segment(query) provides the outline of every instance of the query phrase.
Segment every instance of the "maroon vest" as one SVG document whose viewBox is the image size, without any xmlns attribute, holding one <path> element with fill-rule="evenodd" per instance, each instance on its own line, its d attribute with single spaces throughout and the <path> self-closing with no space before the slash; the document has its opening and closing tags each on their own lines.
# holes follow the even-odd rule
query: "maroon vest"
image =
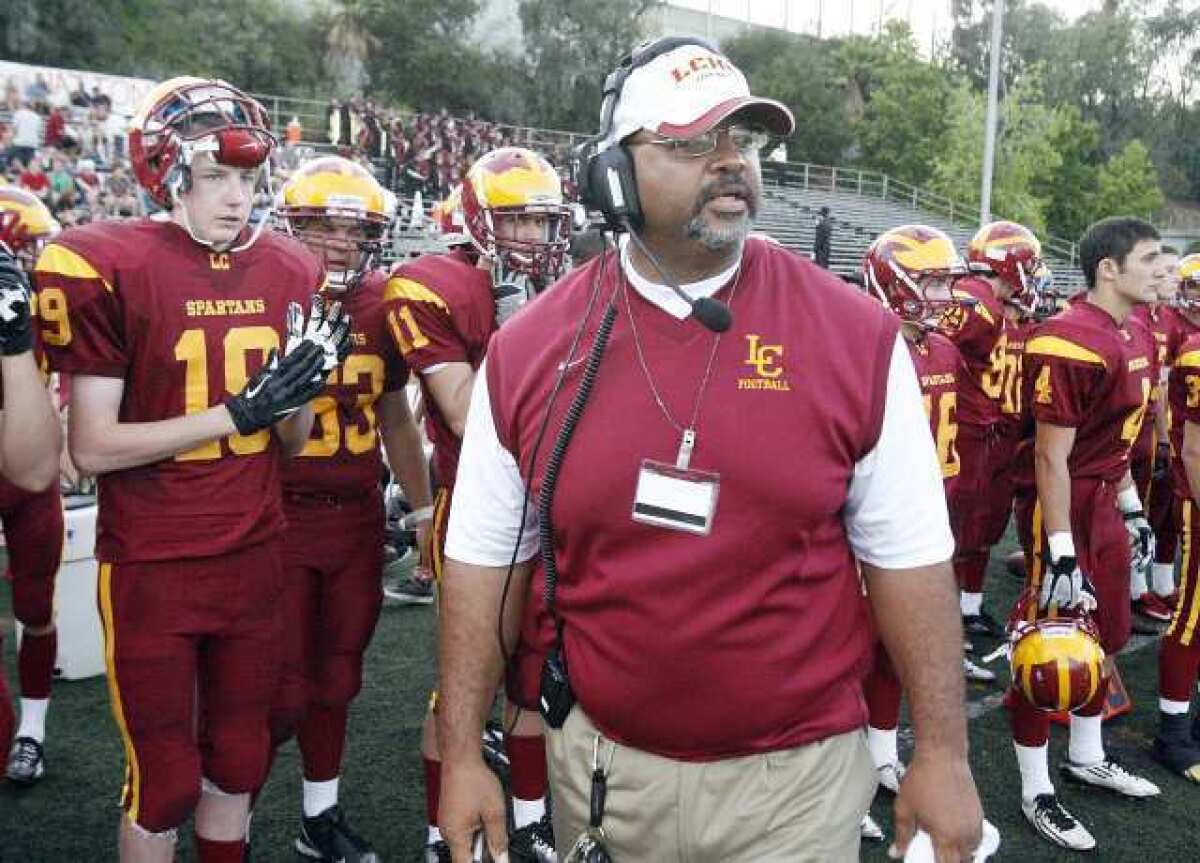
<svg viewBox="0 0 1200 863">
<path fill-rule="evenodd" d="M 721 486 L 711 535 L 698 536 L 635 523 L 630 519 L 641 460 L 674 461 L 681 436 L 658 409 L 639 362 L 624 296 L 618 296 L 619 314 L 591 396 L 562 467 L 553 513 L 566 658 L 579 703 L 604 733 L 628 745 L 678 759 L 707 760 L 792 747 L 859 727 L 866 719 L 859 678 L 872 641 L 857 567 L 846 537 L 842 512 L 855 463 L 873 448 L 879 434 L 897 322 L 883 307 L 782 247 L 750 239 L 732 305 L 733 327 L 723 335 L 699 416 L 692 468 L 720 472 Z M 600 269 L 595 260 L 535 300 L 495 335 L 486 366 L 498 438 L 515 455 L 525 477 L 554 382 Z M 692 320 L 677 321 L 627 287 L 627 295 L 654 383 L 677 421 L 686 423 L 715 337 Z M 536 501 L 548 455 L 586 363 L 571 364 L 533 467 L 532 493 Z M 604 305 L 623 280 L 610 254 L 597 306 L 581 344 L 586 354 Z M 716 295 L 728 303 L 731 284 Z"/>
</svg>

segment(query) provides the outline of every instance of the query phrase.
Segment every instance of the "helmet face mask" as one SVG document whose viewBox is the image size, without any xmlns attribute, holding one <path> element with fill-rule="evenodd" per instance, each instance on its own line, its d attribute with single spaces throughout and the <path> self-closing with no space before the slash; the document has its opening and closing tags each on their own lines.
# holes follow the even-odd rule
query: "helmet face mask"
<svg viewBox="0 0 1200 863">
<path fill-rule="evenodd" d="M 383 227 L 341 217 L 299 217 L 289 220 L 289 232 L 321 259 L 326 273 L 327 287 L 335 291 L 347 291 L 357 286 L 365 274 L 377 266 L 383 251 Z"/>
<path fill-rule="evenodd" d="M 1043 260 L 1040 241 L 1028 228 L 1015 222 L 997 221 L 982 226 L 967 245 L 967 263 L 972 272 L 997 279 L 1008 288 L 1010 294 L 1006 301 L 1025 314 L 1031 314 L 1037 304 L 1040 293 L 1048 288 L 1050 273 Z"/>
<path fill-rule="evenodd" d="M 1200 253 L 1186 256 L 1180 260 L 1177 269 L 1178 289 L 1172 301 L 1173 305 L 1182 312 L 1192 317 L 1200 319 Z"/>
<path fill-rule="evenodd" d="M 874 295 L 892 309 L 902 320 L 931 330 L 942 317 L 953 310 L 957 303 L 952 292 L 954 283 L 967 272 L 948 236 L 936 229 L 921 225 L 905 225 L 887 231 L 875 240 L 869 248 L 863 262 L 863 282 Z"/>
<path fill-rule="evenodd" d="M 503 270 L 525 275 L 535 282 L 544 284 L 556 279 L 564 267 L 570 240 L 571 211 L 563 202 L 561 181 L 551 165 L 541 156 L 525 148 L 507 147 L 490 152 L 475 162 L 462 183 L 462 212 L 467 235 L 480 255 L 497 260 Z M 526 233 L 526 226 L 541 220 L 541 230 Z"/>
</svg>

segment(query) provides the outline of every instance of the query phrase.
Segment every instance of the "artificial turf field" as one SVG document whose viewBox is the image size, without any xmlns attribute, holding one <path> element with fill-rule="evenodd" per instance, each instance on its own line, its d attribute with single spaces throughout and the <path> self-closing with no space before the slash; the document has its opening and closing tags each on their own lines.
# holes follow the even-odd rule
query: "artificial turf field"
<svg viewBox="0 0 1200 863">
<path fill-rule="evenodd" d="M 424 801 L 418 745 L 421 722 L 432 677 L 432 608 L 385 608 L 368 656 L 364 688 L 352 711 L 341 801 L 357 826 L 388 861 L 422 861 Z M 73 863 L 115 860 L 116 800 L 122 778 L 121 752 L 103 678 L 57 684 L 48 720 L 48 777 L 33 790 L 18 792 L 0 779 L 0 862 Z M 1092 859 L 1168 863 L 1200 860 L 1200 789 L 1163 771 L 1147 755 L 1156 720 L 1157 648 L 1152 644 L 1124 655 L 1119 665 L 1136 707 L 1133 713 L 1108 725 L 1106 739 L 1109 752 L 1160 785 L 1164 794 L 1146 802 L 1129 801 L 1055 781 L 1064 802 L 1092 831 L 1101 846 Z M 991 709 L 1000 688 L 971 685 L 968 696 L 979 714 L 970 724 L 972 765 L 987 816 L 1002 832 L 1001 851 L 993 860 L 1028 863 L 1072 858 L 1037 838 L 1018 812 L 1018 777 L 1003 709 Z M 253 821 L 253 860 L 292 862 L 299 807 L 299 752 L 292 743 L 281 752 Z M 987 608 L 1003 621 L 1019 583 L 1002 571 L 1001 556 L 1015 546 L 1010 535 L 993 556 Z M 16 678 L 9 591 L 0 589 L 0 626 L 7 635 L 5 662 L 11 687 Z M 880 794 L 871 811 L 890 834 L 890 798 Z M 1066 745 L 1065 729 L 1055 729 L 1051 744 L 1052 776 Z M 862 860 L 886 860 L 885 845 L 864 844 Z M 189 830 L 181 831 L 179 859 L 192 860 Z M 1004 678 L 1007 672 L 1002 661 L 992 666 Z"/>
</svg>

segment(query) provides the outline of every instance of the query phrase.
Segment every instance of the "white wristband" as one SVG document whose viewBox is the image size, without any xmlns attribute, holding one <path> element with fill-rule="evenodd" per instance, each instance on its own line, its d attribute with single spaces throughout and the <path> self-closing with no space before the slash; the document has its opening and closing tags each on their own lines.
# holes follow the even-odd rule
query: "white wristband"
<svg viewBox="0 0 1200 863">
<path fill-rule="evenodd" d="M 430 505 L 412 511 L 406 518 L 412 521 L 413 523 L 417 523 L 430 520 L 433 513 L 433 507 Z"/>
<path fill-rule="evenodd" d="M 1117 501 L 1118 507 L 1122 513 L 1127 513 L 1139 510 L 1143 508 L 1136 486 L 1132 485 L 1119 491 L 1117 497 Z"/>
<path fill-rule="evenodd" d="M 1072 536 L 1068 531 L 1059 531 L 1048 534 L 1047 543 L 1050 553 L 1051 559 L 1055 560 L 1065 557 L 1076 557 L 1075 549 Z"/>
</svg>

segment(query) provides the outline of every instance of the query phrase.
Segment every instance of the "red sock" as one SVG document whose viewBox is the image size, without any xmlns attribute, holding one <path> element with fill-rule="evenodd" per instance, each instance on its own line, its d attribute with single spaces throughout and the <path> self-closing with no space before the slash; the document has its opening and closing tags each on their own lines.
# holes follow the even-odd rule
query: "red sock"
<svg viewBox="0 0 1200 863">
<path fill-rule="evenodd" d="M 510 762 L 510 783 L 512 796 L 518 799 L 528 801 L 537 800 L 545 796 L 548 784 L 547 763 L 544 738 L 540 735 L 532 736 L 507 735 L 504 741 L 505 750 Z"/>
<path fill-rule="evenodd" d="M 245 852 L 245 839 L 227 841 L 213 840 L 194 835 L 197 863 L 243 863 Z"/>
<path fill-rule="evenodd" d="M 1194 646 L 1185 647 L 1172 637 L 1163 637 L 1160 642 L 1159 667 L 1159 695 L 1169 700 L 1186 702 L 1190 701 L 1200 667 L 1200 651 Z"/>
<path fill-rule="evenodd" d="M 339 777 L 345 744 L 348 709 L 347 705 L 331 706 L 312 705 L 298 727 L 297 734 L 303 762 L 303 774 L 306 779 L 313 782 L 331 780 Z"/>
<path fill-rule="evenodd" d="M 0 634 L 0 755 L 6 758 L 11 745 L 11 741 L 15 728 L 15 717 L 4 671 L 3 662 L 3 634 Z"/>
<path fill-rule="evenodd" d="M 441 761 L 422 756 L 425 779 L 427 817 L 429 826 L 438 827 L 440 789 Z"/>
<path fill-rule="evenodd" d="M 1028 747 L 1044 746 L 1049 740 L 1050 720 L 1049 714 L 1033 706 L 1017 691 L 1011 689 L 1006 693 L 1005 701 L 1009 714 L 1013 741 L 1020 745 Z"/>
<path fill-rule="evenodd" d="M 18 664 L 21 695 L 26 698 L 35 699 L 49 698 L 57 649 L 57 630 L 43 635 L 30 635 L 27 630 L 23 635 L 18 653 Z"/>
</svg>

